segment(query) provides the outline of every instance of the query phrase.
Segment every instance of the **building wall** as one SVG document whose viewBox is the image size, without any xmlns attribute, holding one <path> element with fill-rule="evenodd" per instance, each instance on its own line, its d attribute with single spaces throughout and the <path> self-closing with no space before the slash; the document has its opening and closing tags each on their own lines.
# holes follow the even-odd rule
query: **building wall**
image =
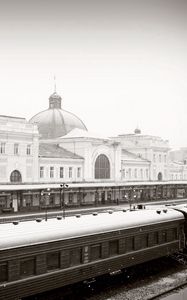
<svg viewBox="0 0 187 300">
<path fill-rule="evenodd" d="M 187 166 L 184 161 L 174 165 L 169 159 L 169 146 L 168 142 L 158 137 L 134 134 L 119 136 L 111 139 L 87 138 L 62 139 L 59 145 L 68 150 L 84 158 L 81 159 L 67 159 L 45 158 L 39 157 L 39 138 L 37 126 L 29 123 L 24 119 L 5 116 L 0 116 L 0 183 L 9 183 L 11 174 L 15 170 L 19 171 L 21 175 L 23 183 L 52 182 L 60 182 L 65 181 L 70 182 L 93 181 L 97 182 L 114 181 L 125 181 L 158 180 L 158 174 L 162 173 L 162 180 L 187 180 Z M 106 155 L 110 163 L 110 178 L 104 179 L 95 179 L 95 164 L 97 157 L 102 154 Z M 139 157 L 139 160 L 136 158 L 129 160 L 124 159 L 122 153 L 123 148 Z M 60 178 L 60 168 L 64 167 L 64 176 Z M 40 168 L 44 167 L 44 176 L 40 177 Z M 54 168 L 54 174 L 50 177 L 50 167 Z M 15 154 L 15 144 L 18 144 L 18 152 Z M 57 143 L 54 139 L 51 143 Z"/>
<path fill-rule="evenodd" d="M 36 125 L 30 124 L 24 119 L 20 118 L 15 118 L 11 117 L 1 116 L 0 119 L 0 182 L 10 182 L 10 178 L 12 171 L 16 170 L 20 172 L 22 178 L 22 182 L 38 182 L 38 130 Z"/>
<path fill-rule="evenodd" d="M 138 162 L 128 161 L 123 160 L 122 163 L 121 181 L 149 181 L 150 179 L 150 166 L 148 162 L 143 163 Z"/>
<path fill-rule="evenodd" d="M 123 135 L 113 138 L 117 141 L 121 143 L 121 147 L 124 149 L 128 150 L 130 152 L 135 154 L 139 157 L 146 159 L 150 161 L 150 180 L 158 180 L 159 174 L 160 172 L 163 181 L 164 180 L 168 180 L 169 178 L 169 173 L 168 164 L 169 160 L 168 156 L 169 148 L 168 140 L 163 140 L 159 137 L 143 135 L 139 134 L 126 134 L 128 135 Z"/>
<path fill-rule="evenodd" d="M 108 141 L 93 139 L 91 138 L 86 140 L 84 139 L 79 139 L 72 141 L 71 139 L 60 142 L 60 146 L 83 157 L 84 159 L 84 169 L 83 180 L 88 181 L 99 181 L 99 179 L 95 179 L 95 163 L 98 156 L 102 154 L 106 155 L 109 160 L 110 164 L 110 179 L 106 180 L 120 180 L 121 158 L 121 148 L 119 143 L 115 143 L 112 141 Z"/>
<path fill-rule="evenodd" d="M 84 161 L 80 159 L 63 159 L 39 158 L 39 172 L 38 176 L 39 178 L 39 182 L 69 182 L 78 182 L 83 180 L 84 168 Z M 43 176 L 41 176 L 41 168 L 43 168 Z M 63 168 L 63 170 L 61 169 L 59 168 Z"/>
</svg>

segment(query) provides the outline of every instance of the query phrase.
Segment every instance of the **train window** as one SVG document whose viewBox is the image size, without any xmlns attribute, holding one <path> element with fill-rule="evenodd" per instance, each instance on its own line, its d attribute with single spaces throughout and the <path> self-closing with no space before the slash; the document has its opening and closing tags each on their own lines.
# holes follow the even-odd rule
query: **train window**
<svg viewBox="0 0 187 300">
<path fill-rule="evenodd" d="M 101 258 L 101 245 L 94 245 L 90 247 L 90 257 L 91 261 L 97 260 Z"/>
<path fill-rule="evenodd" d="M 143 249 L 144 248 L 148 247 L 148 235 L 144 234 L 145 235 L 136 236 L 135 239 L 135 244 L 134 246 L 135 250 Z"/>
<path fill-rule="evenodd" d="M 0 264 L 0 282 L 4 282 L 8 281 L 8 272 L 7 263 L 2 263 L 4 264 Z"/>
<path fill-rule="evenodd" d="M 148 244 L 150 247 L 158 244 L 158 232 L 152 232 L 150 233 L 149 234 Z"/>
<path fill-rule="evenodd" d="M 134 250 L 134 237 L 126 237 L 126 252 L 130 252 L 130 251 Z"/>
<path fill-rule="evenodd" d="M 53 253 L 48 253 L 47 256 L 47 270 L 51 270 L 58 269 L 60 266 L 60 256 L 59 252 L 51 252 Z"/>
<path fill-rule="evenodd" d="M 141 235 L 141 247 L 142 249 L 148 247 L 148 234 L 143 234 L 145 235 Z"/>
<path fill-rule="evenodd" d="M 82 262 L 84 263 L 88 263 L 89 261 L 89 247 L 88 246 L 84 246 L 82 249 Z"/>
<path fill-rule="evenodd" d="M 119 240 L 119 254 L 125 253 L 125 238 L 123 238 Z"/>
<path fill-rule="evenodd" d="M 113 240 L 115 241 L 110 241 L 109 244 L 109 256 L 111 256 L 115 255 L 119 253 L 119 241 L 117 240 Z"/>
<path fill-rule="evenodd" d="M 77 265 L 81 263 L 82 252 L 80 248 L 75 248 L 77 249 L 71 249 L 70 252 L 70 266 Z"/>
<path fill-rule="evenodd" d="M 167 230 L 167 239 L 166 237 L 167 241 L 168 242 L 178 239 L 177 238 L 177 229 L 175 228 L 171 228 Z"/>
<path fill-rule="evenodd" d="M 167 240 L 167 234 L 165 229 L 163 232 L 162 230 L 161 239 L 161 243 L 165 243 Z"/>
<path fill-rule="evenodd" d="M 60 256 L 61 256 L 60 261 L 61 259 L 61 268 L 68 268 L 69 266 L 69 250 L 66 249 L 66 250 L 61 251 Z"/>
<path fill-rule="evenodd" d="M 30 276 L 35 274 L 35 259 L 33 258 L 29 259 L 22 259 L 20 262 L 20 275 L 21 277 L 25 277 Z"/>
</svg>

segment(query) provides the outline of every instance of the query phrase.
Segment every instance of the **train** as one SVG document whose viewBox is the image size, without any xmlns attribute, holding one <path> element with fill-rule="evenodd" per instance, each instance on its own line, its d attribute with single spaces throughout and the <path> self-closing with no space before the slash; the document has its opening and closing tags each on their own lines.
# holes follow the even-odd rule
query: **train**
<svg viewBox="0 0 187 300">
<path fill-rule="evenodd" d="M 42 220 L 41 218 L 31 221 L 23 222 L 13 221 L 15 222 L 0 225 L 0 299 L 12 300 L 19 299 L 69 285 L 98 277 L 102 275 L 114 272 L 149 261 L 183 251 L 186 247 L 187 225 L 187 207 L 183 205 L 175 207 L 165 207 L 154 209 L 148 209 L 143 206 L 143 209 L 112 211 L 112 210 L 100 213 L 93 213 L 89 215 L 79 215 L 63 218 L 61 215 L 54 219 Z"/>
</svg>

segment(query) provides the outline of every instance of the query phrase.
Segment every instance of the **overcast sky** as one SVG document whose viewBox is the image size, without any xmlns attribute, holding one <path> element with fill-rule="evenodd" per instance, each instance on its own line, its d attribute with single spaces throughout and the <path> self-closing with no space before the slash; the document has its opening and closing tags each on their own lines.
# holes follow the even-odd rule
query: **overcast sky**
<svg viewBox="0 0 187 300">
<path fill-rule="evenodd" d="M 0 114 L 24 117 L 28 120 L 37 113 L 48 108 L 48 99 L 54 90 L 54 74 L 56 78 L 57 91 L 62 97 L 62 104 L 63 108 L 79 116 L 90 131 L 97 132 L 106 136 L 112 136 L 124 133 L 132 133 L 137 126 L 146 134 L 157 135 L 169 140 L 172 147 L 187 146 L 187 1 L 177 0 L 136 0 L 66 0 L 40 0 L 34 1 L 0 0 Z"/>
</svg>

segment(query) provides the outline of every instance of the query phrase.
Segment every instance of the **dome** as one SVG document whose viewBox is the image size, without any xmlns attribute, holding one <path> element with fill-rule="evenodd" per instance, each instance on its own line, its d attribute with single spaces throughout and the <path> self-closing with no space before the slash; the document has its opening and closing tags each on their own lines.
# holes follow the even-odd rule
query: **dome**
<svg viewBox="0 0 187 300">
<path fill-rule="evenodd" d="M 65 135 L 73 129 L 78 128 L 83 130 L 87 130 L 87 129 L 83 122 L 75 115 L 65 110 L 61 110 L 61 102 L 62 98 L 55 92 L 49 97 L 49 107 L 48 109 L 41 112 L 40 112 L 31 118 L 29 122 L 37 124 L 39 132 L 42 138 L 48 139 L 60 137 Z"/>
</svg>

